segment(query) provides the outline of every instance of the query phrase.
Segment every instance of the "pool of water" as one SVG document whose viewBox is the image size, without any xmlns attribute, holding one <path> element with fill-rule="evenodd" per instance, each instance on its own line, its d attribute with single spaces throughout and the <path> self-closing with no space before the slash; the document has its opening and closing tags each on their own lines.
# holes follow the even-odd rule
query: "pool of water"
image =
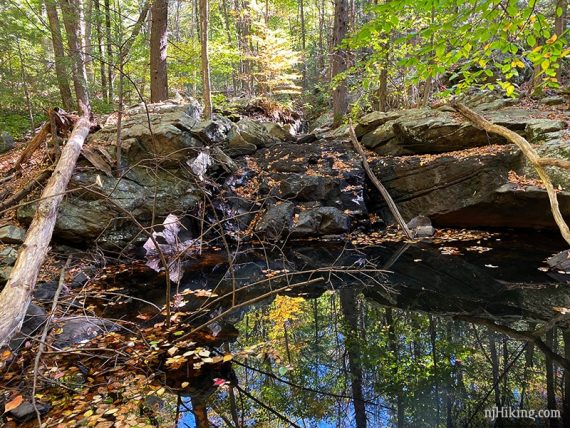
<svg viewBox="0 0 570 428">
<path fill-rule="evenodd" d="M 180 427 L 289 427 L 332 427 L 570 426 L 560 418 L 536 417 L 538 412 L 547 409 L 563 411 L 570 403 L 570 381 L 564 369 L 570 357 L 570 332 L 563 308 L 570 308 L 570 291 L 563 275 L 545 272 L 545 259 L 566 247 L 557 237 L 539 233 L 511 234 L 484 234 L 456 242 L 449 240 L 411 244 L 393 242 L 357 249 L 344 244 L 299 243 L 285 247 L 254 246 L 231 253 L 211 253 L 188 263 L 174 298 L 192 325 L 209 334 L 211 355 L 231 355 L 231 359 L 185 376 L 184 367 L 165 377 L 164 385 L 176 395 L 173 408 Z M 155 321 L 156 308 L 165 304 L 163 278 L 147 271 L 115 277 L 122 293 L 138 297 L 101 310 L 100 315 L 110 318 L 135 319 L 144 313 L 148 324 Z M 511 418 L 492 420 L 493 408 L 509 409 Z M 534 418 L 514 416 L 527 416 L 530 410 L 537 412 Z"/>
</svg>

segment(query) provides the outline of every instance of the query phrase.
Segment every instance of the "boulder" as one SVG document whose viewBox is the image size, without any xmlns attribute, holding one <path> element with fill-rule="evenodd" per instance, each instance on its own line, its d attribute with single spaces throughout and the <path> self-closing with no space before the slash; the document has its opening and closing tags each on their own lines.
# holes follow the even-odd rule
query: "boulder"
<svg viewBox="0 0 570 428">
<path fill-rule="evenodd" d="M 335 207 L 320 207 L 301 211 L 295 218 L 294 224 L 291 232 L 293 237 L 303 237 L 323 235 L 334 235 L 346 233 L 350 231 L 350 217 Z"/>
<path fill-rule="evenodd" d="M 540 146 L 537 150 L 537 152 L 541 158 L 553 158 L 570 161 L 570 134 L 565 136 L 565 131 L 561 133 L 544 134 L 545 137 L 552 136 L 553 138 Z M 546 170 L 555 187 L 559 187 L 566 190 L 570 190 L 570 175 L 567 170 L 556 167 L 546 167 Z M 525 160 L 525 165 L 522 173 L 527 177 L 536 179 L 538 176 L 534 168 L 529 162 Z"/>
<path fill-rule="evenodd" d="M 11 340 L 9 345 L 11 349 L 18 349 L 29 337 L 39 333 L 47 319 L 47 312 L 42 308 L 32 303 L 28 307 L 21 329 Z"/>
<path fill-rule="evenodd" d="M 282 202 L 274 205 L 268 208 L 261 219 L 256 225 L 255 232 L 265 239 L 278 239 L 284 237 L 289 234 L 292 224 L 294 209 L 294 204 L 290 202 Z"/>
<path fill-rule="evenodd" d="M 491 200 L 497 188 L 507 182 L 508 172 L 520 168 L 522 155 L 515 146 L 502 146 L 486 153 L 475 150 L 444 155 L 426 156 L 385 157 L 371 162 L 372 169 L 394 199 L 404 219 L 411 219 L 419 215 L 429 216 L 433 221 L 438 216 Z M 370 190 L 368 204 L 370 209 L 381 213 L 384 218 L 392 219 L 381 196 L 374 190 Z"/>
<path fill-rule="evenodd" d="M 418 154 L 434 154 L 468 149 L 493 144 L 507 144 L 506 140 L 494 134 L 490 134 L 476 127 L 452 111 L 422 108 L 405 110 L 390 113 L 374 112 L 363 117 L 356 126 L 357 135 L 361 136 L 362 145 L 379 154 L 396 156 Z M 487 119 L 496 124 L 504 126 L 528 138 L 533 143 L 537 142 L 546 135 L 566 128 L 566 122 L 559 120 L 554 120 L 538 117 L 545 113 L 538 111 L 534 112 L 520 108 L 508 108 L 500 110 L 486 110 L 487 106 L 481 105 L 479 110 Z"/>
<path fill-rule="evenodd" d="M 555 95 L 553 96 L 545 97 L 540 100 L 540 103 L 550 106 L 561 105 L 566 103 L 566 99 L 562 96 L 559 96 Z"/>
<path fill-rule="evenodd" d="M 559 230 L 551 214 L 548 196 L 545 190 L 532 186 L 521 187 L 516 184 L 507 183 L 501 186 L 486 199 L 456 211 L 433 216 L 434 224 L 458 227 L 470 227 L 513 228 Z M 570 222 L 570 192 L 560 192 L 557 194 L 560 210 L 567 222 Z"/>
<path fill-rule="evenodd" d="M 429 237 L 435 235 L 435 230 L 432 225 L 431 221 L 428 217 L 421 215 L 415 217 L 409 222 L 408 222 L 407 226 L 416 238 L 421 237 Z"/>
<path fill-rule="evenodd" d="M 17 251 L 14 247 L 10 246 L 7 246 L 1 249 L 0 250 L 0 265 L 8 266 L 12 266 L 15 262 L 17 257 Z"/>
<path fill-rule="evenodd" d="M 118 330 L 119 326 L 108 320 L 100 318 L 84 316 L 72 317 L 62 318 L 58 320 L 57 325 L 59 333 L 55 335 L 52 345 L 59 349 L 89 341 L 98 336 L 107 333 Z"/>
<path fill-rule="evenodd" d="M 22 244 L 25 238 L 26 232 L 25 230 L 19 227 L 12 225 L 8 225 L 0 227 L 0 242 L 7 244 Z"/>
<path fill-rule="evenodd" d="M 4 131 L 0 134 L 0 154 L 4 153 L 10 150 L 15 147 L 16 144 L 13 138 L 8 132 Z"/>
</svg>

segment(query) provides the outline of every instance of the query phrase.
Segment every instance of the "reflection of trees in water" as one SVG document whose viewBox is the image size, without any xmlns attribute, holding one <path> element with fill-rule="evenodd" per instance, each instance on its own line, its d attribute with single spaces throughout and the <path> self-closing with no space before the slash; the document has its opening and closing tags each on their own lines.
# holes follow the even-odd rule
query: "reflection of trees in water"
<svg viewBox="0 0 570 428">
<path fill-rule="evenodd" d="M 482 426 L 488 424 L 483 411 L 495 405 L 531 409 L 560 408 L 568 404 L 562 401 L 565 381 L 564 372 L 541 353 L 534 352 L 519 340 L 514 340 L 486 326 L 445 317 L 381 306 L 365 298 L 355 290 L 342 290 L 337 293 L 326 293 L 317 299 L 291 303 L 299 309 L 292 320 L 285 318 L 291 314 L 275 310 L 274 305 L 250 311 L 238 326 L 242 332 L 247 323 L 249 333 L 230 346 L 235 351 L 250 349 L 250 358 L 236 356 L 234 365 L 240 388 L 248 393 L 249 397 L 236 390 L 235 410 L 240 427 L 242 419 L 245 426 L 288 426 L 287 419 L 300 426 L 316 426 L 320 423 L 341 427 L 385 426 Z M 209 415 L 212 422 L 232 421 L 231 401 L 227 391 L 211 397 Z M 552 332 L 552 350 L 564 345 L 561 331 Z M 285 305 L 289 298 L 283 298 L 279 305 Z M 520 328 L 525 326 L 522 321 L 514 324 Z M 285 321 L 289 329 L 282 329 Z M 289 337 L 287 347 L 285 331 Z"/>
</svg>

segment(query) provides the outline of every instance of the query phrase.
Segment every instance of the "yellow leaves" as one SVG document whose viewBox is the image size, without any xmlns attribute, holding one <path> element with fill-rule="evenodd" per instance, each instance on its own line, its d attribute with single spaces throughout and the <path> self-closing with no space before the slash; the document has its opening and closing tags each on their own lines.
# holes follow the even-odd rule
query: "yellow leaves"
<svg viewBox="0 0 570 428">
<path fill-rule="evenodd" d="M 511 67 L 515 68 L 516 67 L 521 68 L 525 68 L 525 64 L 519 59 L 515 59 L 511 64 Z"/>
<path fill-rule="evenodd" d="M 553 36 L 549 38 L 546 42 L 546 44 L 550 45 L 554 43 L 558 38 L 559 37 L 555 34 L 553 35 L 551 35 Z"/>
</svg>

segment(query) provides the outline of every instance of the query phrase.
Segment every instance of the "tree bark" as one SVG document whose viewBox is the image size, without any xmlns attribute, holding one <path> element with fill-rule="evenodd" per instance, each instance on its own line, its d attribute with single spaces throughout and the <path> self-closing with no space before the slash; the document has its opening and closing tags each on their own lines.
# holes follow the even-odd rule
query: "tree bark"
<svg viewBox="0 0 570 428">
<path fill-rule="evenodd" d="M 55 0 L 46 0 L 45 3 L 48 19 L 53 47 L 54 53 L 56 77 L 62 101 L 63 108 L 68 111 L 73 110 L 73 101 L 68 79 L 69 74 L 66 69 L 65 58 L 65 53 L 62 36 L 60 23 L 57 11 Z"/>
<path fill-rule="evenodd" d="M 333 79 L 347 69 L 348 52 L 340 46 L 347 34 L 348 28 L 348 4 L 347 0 L 335 0 L 335 17 L 333 31 L 333 49 L 331 61 L 331 74 Z M 348 110 L 347 87 L 344 78 L 339 81 L 335 83 L 335 87 L 333 91 L 333 111 L 334 119 L 333 126 L 339 126 Z"/>
<path fill-rule="evenodd" d="M 112 38 L 111 19 L 110 0 L 105 0 L 105 17 L 106 35 L 107 53 L 107 76 L 108 90 L 107 99 L 110 104 L 113 100 L 113 54 Z"/>
<path fill-rule="evenodd" d="M 84 9 L 84 21 L 85 25 L 84 42 L 84 51 L 86 68 L 88 80 L 89 83 L 94 82 L 93 58 L 92 53 L 92 45 L 91 41 L 93 32 L 93 0 L 85 0 Z"/>
<path fill-rule="evenodd" d="M 208 31 L 209 9 L 209 0 L 199 0 L 200 29 L 201 51 L 201 66 L 203 89 L 204 119 L 209 120 L 212 114 L 211 91 L 209 58 L 208 55 Z"/>
<path fill-rule="evenodd" d="M 90 119 L 91 113 L 89 101 L 89 97 L 87 87 L 87 79 L 84 58 L 81 51 L 82 47 L 80 33 L 80 17 L 78 5 L 74 0 L 60 0 L 60 3 L 63 15 L 63 20 L 67 35 L 69 50 L 72 61 L 72 77 L 79 109 L 81 115 Z"/>
<path fill-rule="evenodd" d="M 101 90 L 104 102 L 109 102 L 108 98 L 107 79 L 106 75 L 104 51 L 103 35 L 101 21 L 102 17 L 100 9 L 100 4 L 99 0 L 93 0 L 96 14 L 96 20 L 97 42 L 99 59 L 99 63 L 101 83 Z"/>
<path fill-rule="evenodd" d="M 20 250 L 15 265 L 5 286 L 0 295 L 0 306 L 2 310 L 0 317 L 0 347 L 8 343 L 14 334 L 19 331 L 27 311 L 42 263 L 48 251 L 59 208 L 83 145 L 91 126 L 90 116 L 91 112 L 85 77 L 85 65 L 80 54 L 79 35 L 79 16 L 72 0 L 60 0 L 63 13 L 70 51 L 72 55 L 74 74 L 74 82 L 79 105 L 82 115 L 76 123 L 69 139 L 63 150 L 60 158 L 41 196 L 33 219 Z"/>
<path fill-rule="evenodd" d="M 168 98 L 167 64 L 166 65 L 167 55 L 167 29 L 168 7 L 168 0 L 155 0 L 152 5 L 151 12 L 150 56 L 151 80 L 151 102 L 158 102 Z"/>
</svg>

